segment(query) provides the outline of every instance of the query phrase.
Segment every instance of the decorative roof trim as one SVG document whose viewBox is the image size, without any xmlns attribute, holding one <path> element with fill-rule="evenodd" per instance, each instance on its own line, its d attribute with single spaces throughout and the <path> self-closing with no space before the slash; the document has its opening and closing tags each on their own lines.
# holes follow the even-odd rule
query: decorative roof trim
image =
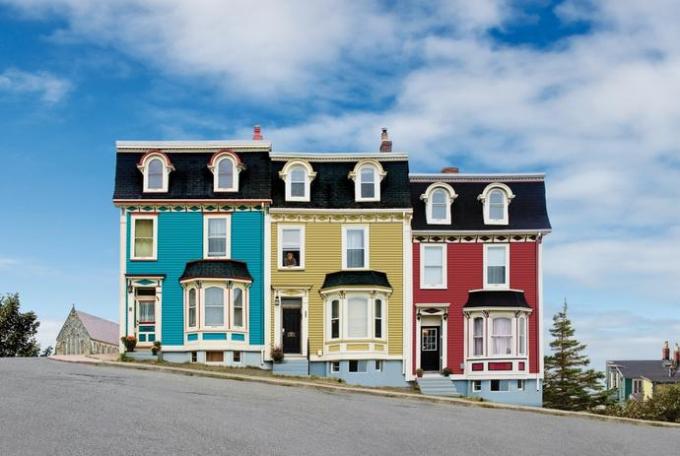
<svg viewBox="0 0 680 456">
<path fill-rule="evenodd" d="M 217 151 L 221 149 L 239 149 L 239 151 L 271 151 L 271 141 L 258 141 L 218 140 L 216 141 L 116 141 L 115 145 L 118 153 L 134 153 L 143 152 L 152 149 L 159 149 L 175 152 L 196 152 Z"/>
<path fill-rule="evenodd" d="M 471 174 L 427 173 L 410 173 L 409 178 L 410 182 L 434 183 L 438 181 L 454 183 L 459 182 L 494 182 L 498 181 L 509 182 L 543 182 L 545 179 L 545 173 L 528 173 L 506 174 Z"/>
<path fill-rule="evenodd" d="M 320 208 L 282 208 L 278 207 L 276 208 L 270 208 L 270 213 L 284 214 L 289 213 L 326 213 L 330 214 L 337 213 L 349 214 L 354 213 L 360 214 L 369 213 L 396 213 L 394 212 L 412 214 L 414 209 L 408 208 L 376 208 L 372 209 L 368 208 L 340 208 L 336 209 Z"/>
<path fill-rule="evenodd" d="M 509 236 L 516 234 L 519 235 L 534 234 L 539 235 L 539 234 L 543 235 L 551 233 L 552 229 L 513 229 L 473 230 L 451 230 L 437 229 L 435 230 L 412 230 L 412 234 L 415 236 L 416 234 L 421 235 L 443 236 L 458 235 L 477 235 L 481 236 L 499 234 Z"/>
<path fill-rule="evenodd" d="M 324 295 L 332 294 L 332 293 L 340 291 L 350 291 L 383 292 L 387 294 L 392 295 L 393 289 L 388 287 L 377 285 L 363 285 L 341 285 L 330 287 L 322 288 L 319 290 L 319 294 Z"/>
<path fill-rule="evenodd" d="M 404 153 L 354 153 L 350 152 L 332 153 L 309 153 L 292 152 L 288 153 L 270 153 L 271 161 L 308 160 L 322 162 L 354 162 L 363 159 L 371 159 L 381 161 L 404 161 L 408 160 L 408 155 Z"/>
<path fill-rule="evenodd" d="M 140 205 L 138 204 L 165 203 L 169 204 L 176 203 L 203 203 L 207 204 L 226 203 L 271 203 L 272 199 L 226 199 L 222 198 L 216 199 L 162 199 L 140 198 L 134 199 L 113 199 L 114 204 L 131 204 Z"/>
</svg>

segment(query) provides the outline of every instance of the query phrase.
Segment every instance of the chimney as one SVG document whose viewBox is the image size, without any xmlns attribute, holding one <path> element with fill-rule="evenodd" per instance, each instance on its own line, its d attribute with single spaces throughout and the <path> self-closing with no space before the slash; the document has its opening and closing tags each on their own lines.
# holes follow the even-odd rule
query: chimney
<svg viewBox="0 0 680 456">
<path fill-rule="evenodd" d="M 263 138 L 260 125 L 255 125 L 253 129 L 253 135 L 252 139 L 255 140 L 262 140 Z"/>
<path fill-rule="evenodd" d="M 381 152 L 391 152 L 392 150 L 392 142 L 389 138 L 387 128 L 382 128 L 381 136 L 380 151 Z"/>
<path fill-rule="evenodd" d="M 665 341 L 662 350 L 662 360 L 665 361 L 669 361 L 670 359 L 670 349 L 668 341 Z"/>
<path fill-rule="evenodd" d="M 442 167 L 441 173 L 446 174 L 458 174 L 459 172 L 459 168 L 457 167 L 444 167 L 443 169 Z"/>
</svg>

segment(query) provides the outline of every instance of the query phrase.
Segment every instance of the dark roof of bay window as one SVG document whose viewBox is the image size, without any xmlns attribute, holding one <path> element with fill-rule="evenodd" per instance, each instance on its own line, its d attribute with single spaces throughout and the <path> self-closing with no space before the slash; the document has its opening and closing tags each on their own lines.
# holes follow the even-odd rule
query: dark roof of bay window
<svg viewBox="0 0 680 456">
<path fill-rule="evenodd" d="M 184 271 L 179 281 L 194 279 L 231 279 L 238 280 L 253 281 L 252 277 L 245 262 L 233 260 L 195 260 L 187 263 Z"/>
<path fill-rule="evenodd" d="M 483 176 L 458 174 L 419 175 L 414 173 L 410 178 L 411 198 L 413 213 L 412 229 L 430 231 L 489 231 L 512 230 L 550 230 L 551 227 L 547 211 L 544 179 L 542 175 L 521 175 Z M 508 186 L 515 196 L 508 205 L 509 221 L 508 225 L 488 225 L 484 224 L 483 203 L 477 198 L 490 183 L 502 183 Z M 457 195 L 451 206 L 451 224 L 428 224 L 426 216 L 426 204 L 421 198 L 431 184 L 443 181 L 453 188 Z"/>
<path fill-rule="evenodd" d="M 469 292 L 467 301 L 463 308 L 492 308 L 496 307 L 519 308 L 523 307 L 530 308 L 522 291 L 510 290 L 477 290 Z"/>
<path fill-rule="evenodd" d="M 369 270 L 364 271 L 340 271 L 326 274 L 324 282 L 321 289 L 325 289 L 337 287 L 350 286 L 362 286 L 373 287 L 392 288 L 386 275 L 384 272 Z"/>
<path fill-rule="evenodd" d="M 131 152 L 117 152 L 116 157 L 116 167 L 114 200 L 129 199 L 168 199 L 172 200 L 201 199 L 239 199 L 270 200 L 270 163 L 267 149 L 263 148 L 256 151 L 242 151 L 231 149 L 239 158 L 246 168 L 239 173 L 239 192 L 214 192 L 214 175 L 207 166 L 211 158 L 218 149 L 202 151 L 180 152 L 169 149 L 160 149 L 169 159 L 175 169 L 170 173 L 168 192 L 156 193 L 143 193 L 143 175 L 136 165 L 147 151 Z"/>
<path fill-rule="evenodd" d="M 374 154 L 350 154 L 343 154 L 346 159 L 330 159 L 316 158 L 325 155 L 330 157 L 334 154 L 285 154 L 286 160 L 275 156 L 271 166 L 272 207 L 303 208 L 331 209 L 338 208 L 357 209 L 402 208 L 407 209 L 411 207 L 411 200 L 408 185 L 408 175 L 409 171 L 408 158 L 402 155 L 396 157 L 390 153 Z M 383 168 L 387 173 L 381 182 L 381 201 L 360 202 L 355 201 L 355 182 L 347 176 L 361 159 L 368 158 L 378 160 Z M 279 175 L 287 161 L 294 159 L 304 160 L 309 163 L 317 174 L 310 186 L 311 197 L 309 202 L 291 201 L 285 201 L 285 182 Z"/>
<path fill-rule="evenodd" d="M 625 378 L 637 378 L 644 377 L 656 383 L 680 383 L 680 370 L 675 370 L 670 377 L 668 368 L 664 366 L 662 360 L 618 360 L 616 361 L 607 361 L 607 367 L 616 366 Z"/>
</svg>

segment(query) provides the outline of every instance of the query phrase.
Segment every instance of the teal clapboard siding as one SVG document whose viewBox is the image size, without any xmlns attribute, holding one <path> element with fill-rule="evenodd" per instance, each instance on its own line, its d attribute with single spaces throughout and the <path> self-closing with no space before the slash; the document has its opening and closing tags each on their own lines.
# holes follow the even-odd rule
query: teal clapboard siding
<svg viewBox="0 0 680 456">
<path fill-rule="evenodd" d="M 249 271 L 253 278 L 253 283 L 250 289 L 249 314 L 249 337 L 251 345 L 264 345 L 264 213 L 260 211 L 250 211 L 248 212 L 235 212 L 232 217 L 231 225 L 232 237 L 231 255 L 233 259 L 243 261 L 247 263 Z"/>
<path fill-rule="evenodd" d="M 183 295 L 179 280 L 185 268 L 187 262 L 202 258 L 203 225 L 203 215 L 199 212 L 160 212 L 158 216 L 158 244 L 156 261 L 130 261 L 130 215 L 127 216 L 128 238 L 126 253 L 127 261 L 127 272 L 134 274 L 166 274 L 163 284 L 162 307 L 162 329 L 161 340 L 164 345 L 183 345 L 184 341 L 183 332 Z"/>
</svg>

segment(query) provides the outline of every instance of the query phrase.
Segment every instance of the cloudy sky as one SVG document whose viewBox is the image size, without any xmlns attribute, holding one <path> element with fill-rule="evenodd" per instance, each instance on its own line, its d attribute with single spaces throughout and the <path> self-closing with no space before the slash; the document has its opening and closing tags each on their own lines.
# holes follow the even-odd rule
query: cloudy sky
<svg viewBox="0 0 680 456">
<path fill-rule="evenodd" d="M 550 214 L 554 230 L 545 243 L 545 298 L 548 314 L 554 313 L 566 297 L 578 332 L 598 369 L 609 358 L 655 358 L 664 339 L 680 340 L 680 9 L 675 1 L 618 0 L 381 2 L 377 1 L 331 2 L 122 0 L 114 2 L 75 0 L 0 0 L 0 197 L 4 215 L 0 228 L 0 292 L 19 291 L 25 308 L 36 310 L 43 321 L 42 343 L 50 344 L 71 305 L 115 320 L 117 313 L 117 213 L 111 204 L 115 140 L 248 138 L 252 124 L 259 123 L 277 151 L 376 150 L 380 126 L 389 128 L 396 149 L 410 153 L 414 171 L 436 171 L 445 165 L 459 166 L 464 172 L 546 172 Z"/>
</svg>

